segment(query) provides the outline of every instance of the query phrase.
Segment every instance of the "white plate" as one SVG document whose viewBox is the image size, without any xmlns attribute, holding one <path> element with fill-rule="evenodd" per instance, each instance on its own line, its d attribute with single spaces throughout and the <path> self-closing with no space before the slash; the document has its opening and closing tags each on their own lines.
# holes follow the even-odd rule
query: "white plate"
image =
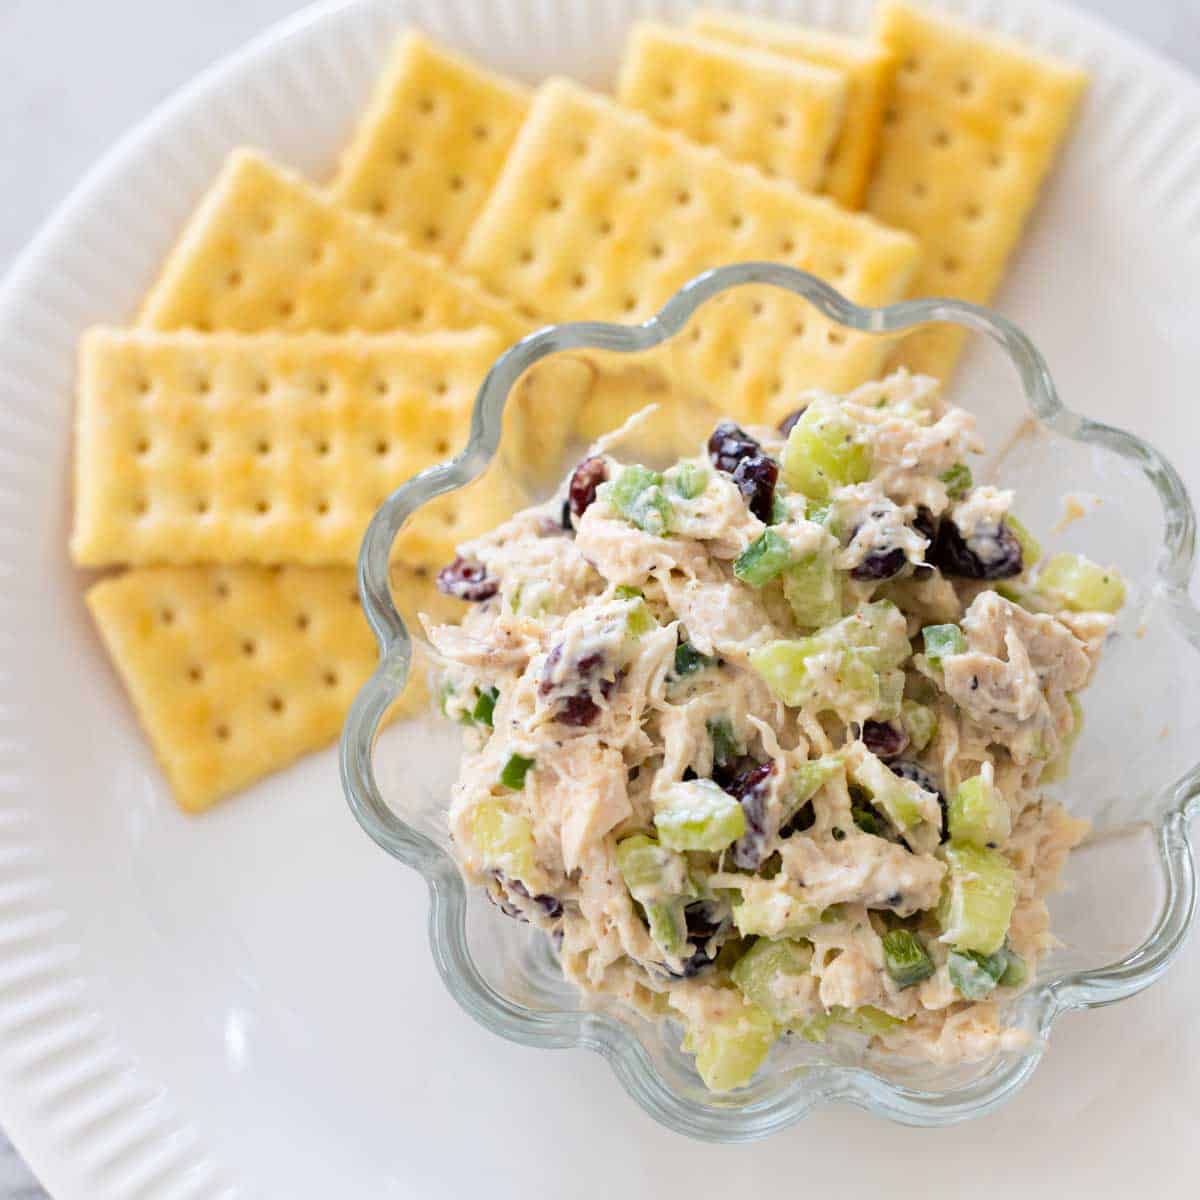
<svg viewBox="0 0 1200 1200">
<path fill-rule="evenodd" d="M 687 0 L 366 0 L 306 12 L 208 73 L 126 139 L 85 182 L 17 266 L 0 296 L 0 672 L 7 688 L 0 714 L 0 1121 L 59 1200 L 96 1197 L 329 1196 L 706 1196 L 752 1186 L 904 1194 L 904 1173 L 923 1194 L 971 1174 L 999 1147 L 1004 1167 L 978 1179 L 973 1195 L 1009 1195 L 1053 1156 L 1078 1193 L 1098 1193 L 1137 1160 L 1148 1192 L 1171 1197 L 1200 1092 L 1200 1050 L 1186 994 L 1197 978 L 1197 952 L 1186 953 L 1171 984 L 1115 1010 L 1066 1023 L 1027 1093 L 985 1124 L 927 1135 L 830 1112 L 763 1146 L 697 1147 L 659 1129 L 631 1104 L 595 1056 L 531 1052 L 490 1038 L 441 991 L 426 949 L 424 887 L 365 840 L 344 807 L 332 754 L 316 756 L 199 821 L 177 814 L 89 624 L 65 550 L 74 350 L 86 324 L 126 319 L 230 146 L 250 142 L 320 177 L 327 172 L 395 31 L 412 21 L 498 67 L 532 80 L 553 70 L 603 84 L 633 13 L 680 13 Z M 1041 0 L 955 0 L 953 7 L 1087 64 L 1095 78 L 1080 125 L 999 302 L 1044 348 L 1070 406 L 1136 430 L 1172 453 L 1193 489 L 1200 478 L 1194 388 L 1200 369 L 1200 89 L 1178 71 L 1087 19 Z M 823 24 L 862 27 L 870 0 L 783 0 L 755 6 Z M 1122 1102 L 1096 1105 L 1120 1081 Z"/>
</svg>

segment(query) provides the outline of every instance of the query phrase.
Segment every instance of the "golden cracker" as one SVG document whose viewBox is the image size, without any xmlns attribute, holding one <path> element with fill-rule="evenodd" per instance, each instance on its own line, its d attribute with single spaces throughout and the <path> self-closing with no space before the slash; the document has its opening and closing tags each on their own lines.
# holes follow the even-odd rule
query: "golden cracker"
<svg viewBox="0 0 1200 1200">
<path fill-rule="evenodd" d="M 528 90 L 436 45 L 414 30 L 402 36 L 340 165 L 330 193 L 339 204 L 372 216 L 388 229 L 407 236 L 414 245 L 453 258 L 500 171 L 506 154 L 528 109 Z"/>
<path fill-rule="evenodd" d="M 890 53 L 876 43 L 849 36 L 733 12 L 701 11 L 691 16 L 690 27 L 699 34 L 843 72 L 848 86 L 844 123 L 832 153 L 823 191 L 849 209 L 861 209 L 878 147 L 882 118 L 892 83 L 894 61 Z"/>
<path fill-rule="evenodd" d="M 327 332 L 462 329 L 488 324 L 512 342 L 530 330 L 526 319 L 441 259 L 412 249 L 404 240 L 380 230 L 366 218 L 339 208 L 298 176 L 249 150 L 238 150 L 230 158 L 216 184 L 193 217 L 146 301 L 139 324 L 157 330 Z"/>
<path fill-rule="evenodd" d="M 72 551 L 80 565 L 224 563 L 353 564 L 368 520 L 390 492 L 405 479 L 458 451 L 466 442 L 476 390 L 504 341 L 491 329 L 452 333 L 368 335 L 208 334 L 93 329 L 82 342 L 76 459 L 76 515 Z M 494 472 L 472 490 L 444 497 L 413 520 L 398 540 L 398 552 L 408 560 L 435 566 L 453 557 L 454 544 L 503 520 L 523 498 Z"/>
<path fill-rule="evenodd" d="M 629 322 L 647 319 L 681 284 L 707 268 L 748 259 L 776 259 L 821 275 L 860 303 L 893 302 L 906 292 L 920 252 L 914 238 L 737 164 L 566 80 L 551 80 L 539 90 L 504 170 L 463 251 L 462 262 L 489 287 L 561 319 L 612 319 Z M 765 288 L 714 301 L 693 323 L 694 346 L 681 358 L 685 385 L 754 421 L 788 409 L 793 391 L 810 385 L 842 390 L 878 373 L 883 350 L 868 338 L 843 334 L 791 296 Z"/>
<path fill-rule="evenodd" d="M 352 568 L 142 567 L 94 585 L 86 595 L 88 606 L 181 808 L 194 813 L 336 739 L 354 696 L 377 664 L 377 647 L 358 602 Z M 418 607 L 448 621 L 461 606 L 435 593 L 429 580 L 408 572 L 395 578 L 398 604 L 410 618 Z M 423 682 L 415 677 L 398 706 L 402 712 L 413 712 L 425 701 Z"/>
<path fill-rule="evenodd" d="M 1085 73 L 1071 64 L 1042 56 L 1013 41 L 894 0 L 885 0 L 877 14 L 875 35 L 897 58 L 896 84 L 878 164 L 868 198 L 868 210 L 887 221 L 920 236 L 927 251 L 910 292 L 911 296 L 949 296 L 986 304 L 994 294 L 1086 85 Z M 913 334 L 898 350 L 898 363 L 920 372 L 949 378 L 966 334 L 944 327 Z"/>
<path fill-rule="evenodd" d="M 702 144 L 713 146 L 734 160 L 756 166 L 767 175 L 791 182 L 806 191 L 816 190 L 826 175 L 830 154 L 842 125 L 849 85 L 843 72 L 745 49 L 657 23 L 640 21 L 632 28 L 622 61 L 616 92 L 619 102 Z"/>
</svg>

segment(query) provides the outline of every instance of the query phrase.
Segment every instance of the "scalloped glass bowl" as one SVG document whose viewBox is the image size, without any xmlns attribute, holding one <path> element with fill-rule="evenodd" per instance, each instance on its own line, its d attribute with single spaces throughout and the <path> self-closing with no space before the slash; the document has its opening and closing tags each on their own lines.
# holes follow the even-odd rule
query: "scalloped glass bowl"
<svg viewBox="0 0 1200 1200">
<path fill-rule="evenodd" d="M 749 263 L 717 268 L 686 284 L 655 316 L 635 327 L 593 322 L 550 326 L 512 347 L 496 362 L 479 391 L 468 446 L 452 461 L 426 471 L 397 489 L 375 516 L 364 539 L 358 571 L 367 614 L 381 646 L 380 665 L 353 705 L 341 741 L 341 771 L 351 810 L 366 832 L 385 850 L 426 877 L 430 889 L 429 936 L 434 959 L 451 994 L 481 1024 L 508 1039 L 543 1048 L 582 1046 L 602 1052 L 629 1093 L 657 1120 L 681 1132 L 715 1142 L 761 1138 L 835 1099 L 911 1124 L 941 1125 L 987 1112 L 1014 1093 L 1036 1068 L 1055 1017 L 1065 1011 L 1108 1004 L 1139 992 L 1162 974 L 1187 933 L 1196 900 L 1188 821 L 1200 807 L 1200 617 L 1186 595 L 1193 557 L 1194 515 L 1178 474 L 1157 452 L 1133 436 L 1077 415 L 1062 404 L 1038 351 L 1010 321 L 983 309 L 952 301 L 913 301 L 882 309 L 861 309 L 812 276 L 777 264 Z M 895 338 L 919 324 L 943 322 L 967 328 L 971 341 L 951 397 L 975 413 L 991 454 L 976 476 L 1016 490 L 1015 510 L 1051 552 L 1074 549 L 1121 570 L 1131 590 L 1095 682 L 1084 697 L 1085 723 L 1068 780 L 1048 790 L 1093 824 L 1092 836 L 1067 860 L 1061 893 L 1051 899 L 1052 929 L 1061 941 L 1009 1017 L 1029 1035 L 1024 1050 L 953 1068 L 891 1061 L 850 1046 L 819 1047 L 784 1038 L 748 1087 L 720 1097 L 707 1092 L 680 1047 L 678 1027 L 647 1021 L 602 1000 L 589 1005 L 560 975 L 547 938 L 503 916 L 464 883 L 450 853 L 444 815 L 457 765 L 459 730 L 432 711 L 376 734 L 389 707 L 427 669 L 422 638 L 411 636 L 390 595 L 388 564 L 393 541 L 408 516 L 436 497 L 501 470 L 533 496 L 550 492 L 583 448 L 569 445 L 559 462 L 539 448 L 539 423 L 569 415 L 595 427 L 619 423 L 629 409 L 662 396 L 662 373 L 702 337 L 710 306 L 767 296 L 795 307 L 796 329 L 823 313 L 833 336 Z M 642 460 L 697 447 L 722 407 L 719 386 L 709 393 L 702 383 L 618 453 Z M 543 408 L 508 417 L 539 387 Z M 787 396 L 773 398 L 775 418 Z"/>
</svg>

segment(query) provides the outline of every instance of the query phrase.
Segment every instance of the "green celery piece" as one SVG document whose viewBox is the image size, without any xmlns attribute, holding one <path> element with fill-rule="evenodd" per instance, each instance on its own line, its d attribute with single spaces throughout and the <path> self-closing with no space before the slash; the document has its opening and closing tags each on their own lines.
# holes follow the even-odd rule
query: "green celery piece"
<svg viewBox="0 0 1200 1200">
<path fill-rule="evenodd" d="M 731 978 L 747 999 L 765 1012 L 778 1024 L 787 1025 L 794 1020 L 803 1019 L 803 1014 L 788 1006 L 786 999 L 776 994 L 772 984 L 780 977 L 796 977 L 808 974 L 813 952 L 811 943 L 805 941 L 759 938 L 732 968 Z"/>
<path fill-rule="evenodd" d="M 864 1005 L 850 1009 L 835 1005 L 831 1013 L 837 1024 L 871 1036 L 884 1034 L 904 1024 L 904 1020 L 887 1013 L 873 1005 Z"/>
<path fill-rule="evenodd" d="M 674 658 L 673 673 L 676 677 L 682 677 L 715 666 L 717 661 L 715 657 L 702 654 L 689 642 L 683 642 L 676 647 Z"/>
<path fill-rule="evenodd" d="M 904 929 L 891 929 L 882 936 L 885 970 L 902 990 L 933 976 L 935 970 L 933 962 L 924 947 L 914 934 Z"/>
<path fill-rule="evenodd" d="M 924 750 L 936 734 L 938 727 L 937 715 L 933 708 L 913 700 L 903 699 L 901 706 L 900 719 L 905 732 L 908 736 L 911 748 L 917 752 Z"/>
<path fill-rule="evenodd" d="M 725 717 L 711 718 L 705 723 L 712 743 L 714 765 L 723 766 L 730 762 L 741 753 L 741 748 L 734 734 L 730 721 Z"/>
<path fill-rule="evenodd" d="M 932 667 L 939 668 L 946 657 L 963 653 L 966 649 L 966 639 L 960 627 L 955 624 L 928 625 L 922 629 L 922 635 L 926 657 Z"/>
<path fill-rule="evenodd" d="M 841 618 L 841 582 L 835 571 L 830 556 L 817 552 L 806 556 L 783 571 L 783 585 L 784 595 L 799 626 L 805 629 L 818 630 L 830 625 Z"/>
<path fill-rule="evenodd" d="M 1042 548 L 1039 542 L 1024 524 L 1010 512 L 1004 518 L 1004 523 L 1013 534 L 1021 548 L 1022 556 L 1022 569 L 1027 572 L 1042 557 Z"/>
<path fill-rule="evenodd" d="M 782 523 L 788 519 L 788 509 L 777 489 L 772 499 L 772 508 L 771 517 L 767 524 L 770 525 L 776 525 Z"/>
<path fill-rule="evenodd" d="M 633 599 L 640 599 L 644 597 L 644 592 L 640 589 L 631 585 L 621 584 L 614 587 L 614 597 L 618 599 L 632 600 Z"/>
<path fill-rule="evenodd" d="M 805 510 L 806 519 L 816 524 L 827 525 L 832 515 L 832 503 L 827 500 L 822 501 L 810 499 L 806 501 Z"/>
<path fill-rule="evenodd" d="M 885 831 L 877 815 L 873 809 L 858 805 L 852 805 L 851 814 L 855 824 L 863 832 L 876 836 L 883 836 Z"/>
<path fill-rule="evenodd" d="M 640 529 L 655 536 L 663 536 L 670 532 L 672 509 L 662 487 L 663 479 L 661 474 L 637 464 L 625 466 L 609 487 L 608 500 L 620 514 Z"/>
<path fill-rule="evenodd" d="M 839 637 L 852 647 L 871 651 L 877 670 L 886 670 L 901 666 L 911 656 L 911 647 L 908 639 L 906 619 L 894 603 L 888 600 L 879 600 L 866 605 L 837 624 L 822 632 L 822 636 Z"/>
<path fill-rule="evenodd" d="M 696 889 L 689 876 L 685 859 L 645 834 L 637 834 L 625 838 L 618 843 L 616 850 L 618 868 L 631 896 L 644 905 L 672 900 L 678 897 L 695 898 Z"/>
<path fill-rule="evenodd" d="M 815 1015 L 792 1022 L 789 1026 L 789 1030 L 810 1043 L 824 1043 L 827 1039 L 829 1029 L 837 1022 L 837 1015 L 832 1012 Z"/>
<path fill-rule="evenodd" d="M 866 790 L 873 805 L 882 811 L 899 830 L 906 831 L 920 823 L 923 817 L 919 801 L 920 786 L 914 782 L 894 774 L 877 756 L 867 753 L 850 773 L 853 781 Z"/>
<path fill-rule="evenodd" d="M 812 637 L 798 640 L 777 640 L 751 652 L 749 659 L 751 665 L 765 681 L 773 693 L 791 707 L 800 707 L 813 697 L 813 688 L 804 664 L 808 657 L 822 649 L 816 639 Z"/>
<path fill-rule="evenodd" d="M 524 881 L 534 880 L 536 875 L 535 858 L 535 845 L 531 824 L 526 816 L 512 811 L 502 799 L 490 798 L 481 801 L 471 810 L 468 821 L 472 839 L 479 852 L 485 866 L 503 871 L 506 876 Z"/>
<path fill-rule="evenodd" d="M 995 954 L 1004 943 L 1016 899 L 1016 877 L 1012 866 L 1001 852 L 952 841 L 943 849 L 948 869 L 937 914 L 942 933 L 940 940 L 960 950 L 970 950 L 985 955 Z"/>
<path fill-rule="evenodd" d="M 793 563 L 793 551 L 788 542 L 774 528 L 768 528 L 742 551 L 734 561 L 733 570 L 736 578 L 756 589 L 764 586 Z"/>
<path fill-rule="evenodd" d="M 802 937 L 821 921 L 821 910 L 818 906 L 796 902 L 789 908 L 785 919 L 781 919 L 778 904 L 774 903 L 776 896 L 767 901 L 745 898 L 731 906 L 734 924 L 743 936 L 757 936 L 769 938 L 787 937 Z"/>
<path fill-rule="evenodd" d="M 642 902 L 642 907 L 645 914 L 650 935 L 653 941 L 668 955 L 677 956 L 681 954 L 687 943 L 687 931 L 683 900 L 676 899 L 670 901 Z"/>
<path fill-rule="evenodd" d="M 472 719 L 477 723 L 489 728 L 493 728 L 493 717 L 495 705 L 499 695 L 498 689 L 493 686 L 481 691 L 477 690 L 477 699 L 471 714 Z"/>
<path fill-rule="evenodd" d="M 668 804 L 655 811 L 654 820 L 661 845 L 671 850 L 719 852 L 744 835 L 746 826 L 744 810 L 738 800 L 710 780 L 698 779 L 674 785 L 670 790 Z"/>
<path fill-rule="evenodd" d="M 782 454 L 782 475 L 789 487 L 811 499 L 826 500 L 838 487 L 864 481 L 870 473 L 871 456 L 869 447 L 856 439 L 857 432 L 852 422 L 833 405 L 814 403 L 803 414 L 790 433 Z"/>
<path fill-rule="evenodd" d="M 1039 783 L 1046 784 L 1059 782 L 1067 776 L 1074 746 L 1082 730 L 1084 717 L 1081 703 L 1076 693 L 1068 693 L 1066 698 L 1074 716 L 1073 728 L 1067 736 L 1056 757 L 1045 765 L 1039 777 Z"/>
<path fill-rule="evenodd" d="M 627 617 L 627 628 L 630 635 L 636 639 L 658 627 L 657 622 L 649 607 L 644 600 L 638 600 L 631 608 Z"/>
<path fill-rule="evenodd" d="M 509 756 L 500 773 L 499 782 L 505 787 L 515 791 L 523 790 L 527 773 L 535 764 L 536 760 L 514 753 Z"/>
<path fill-rule="evenodd" d="M 843 769 L 842 760 L 834 754 L 800 763 L 789 772 L 786 782 L 786 798 L 785 809 L 781 816 L 780 827 L 787 824 L 799 809 L 811 799 L 822 786 Z"/>
<path fill-rule="evenodd" d="M 1005 973 L 1009 963 L 1008 956 L 1003 949 L 991 955 L 955 949 L 951 951 L 947 961 L 950 980 L 953 985 L 965 999 L 974 1001 L 983 999 L 993 991 Z"/>
<path fill-rule="evenodd" d="M 887 670 L 880 673 L 878 677 L 879 700 L 876 714 L 877 720 L 890 721 L 901 718 L 905 680 L 903 672 L 896 670 Z"/>
<path fill-rule="evenodd" d="M 712 1092 L 726 1092 L 748 1084 L 777 1038 L 778 1029 L 767 1013 L 747 1001 L 743 1001 L 740 1009 L 724 1020 L 707 1025 L 703 1030 L 690 1029 L 684 1041 L 684 1049 L 695 1053 L 697 1071 L 705 1084 Z"/>
<path fill-rule="evenodd" d="M 682 461 L 676 465 L 672 472 L 668 472 L 667 483 L 670 488 L 683 499 L 694 499 L 700 496 L 707 488 L 711 473 L 700 464 L 688 461 Z"/>
<path fill-rule="evenodd" d="M 973 487 L 973 478 L 972 473 L 968 465 L 960 462 L 955 464 L 946 471 L 939 475 L 939 480 L 946 485 L 947 493 L 951 499 L 959 499 Z"/>
<path fill-rule="evenodd" d="M 1004 971 L 998 982 L 1000 986 L 1014 988 L 1018 988 L 1024 985 L 1028 978 L 1028 967 L 1024 959 L 1010 948 L 1006 946 L 1003 952 L 1006 956 L 1006 963 Z"/>
<path fill-rule="evenodd" d="M 949 836 L 953 841 L 981 846 L 1003 843 L 1011 833 L 1011 818 L 1008 803 L 995 785 L 981 774 L 963 781 L 950 800 L 948 808 Z"/>
<path fill-rule="evenodd" d="M 1126 588 L 1124 581 L 1116 571 L 1101 567 L 1080 555 L 1060 553 L 1047 561 L 1038 574 L 1035 584 L 1038 591 L 1072 611 L 1095 611 L 1115 613 L 1125 604 Z"/>
<path fill-rule="evenodd" d="M 451 700 L 457 693 L 457 689 L 454 683 L 448 678 L 442 678 L 438 685 L 438 707 L 443 716 L 449 718 L 449 704 Z"/>
</svg>

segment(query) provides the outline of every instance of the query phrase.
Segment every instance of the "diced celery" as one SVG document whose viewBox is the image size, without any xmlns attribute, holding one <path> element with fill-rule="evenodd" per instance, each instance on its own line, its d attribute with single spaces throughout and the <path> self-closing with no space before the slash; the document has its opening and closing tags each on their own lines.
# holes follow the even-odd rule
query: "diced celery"
<svg viewBox="0 0 1200 1200">
<path fill-rule="evenodd" d="M 614 597 L 618 599 L 623 599 L 627 600 L 643 598 L 644 593 L 641 589 L 631 585 L 621 584 L 614 587 Z"/>
<path fill-rule="evenodd" d="M 908 736 L 911 748 L 917 752 L 923 751 L 937 732 L 938 722 L 935 709 L 912 700 L 904 699 L 901 705 L 901 722 L 905 732 Z"/>
<path fill-rule="evenodd" d="M 999 985 L 1005 987 L 1018 988 L 1024 985 L 1028 978 L 1028 967 L 1024 959 L 1008 947 L 1005 947 L 1006 962 L 1005 969 L 999 980 Z"/>
<path fill-rule="evenodd" d="M 761 588 L 785 570 L 793 562 L 793 552 L 788 542 L 774 528 L 768 528 L 734 559 L 733 570 L 736 578 L 754 588 Z"/>
<path fill-rule="evenodd" d="M 821 921 L 821 910 L 819 906 L 804 903 L 785 892 L 776 891 L 768 892 L 764 889 L 761 894 L 747 895 L 732 907 L 733 922 L 742 935 L 775 938 L 785 936 L 802 937 Z"/>
<path fill-rule="evenodd" d="M 904 1020 L 887 1013 L 873 1005 L 863 1005 L 853 1009 L 835 1006 L 831 1013 L 837 1024 L 871 1036 L 884 1034 L 904 1024 Z"/>
<path fill-rule="evenodd" d="M 664 806 L 656 810 L 654 819 L 661 844 L 671 850 L 720 852 L 744 834 L 746 826 L 744 811 L 737 799 L 709 780 L 698 779 L 674 784 L 669 790 Z"/>
<path fill-rule="evenodd" d="M 687 932 L 683 901 L 679 899 L 655 902 L 648 901 L 641 902 L 651 938 L 667 955 L 679 956 L 687 943 Z"/>
<path fill-rule="evenodd" d="M 746 998 L 764 1011 L 778 1024 L 787 1025 L 794 1020 L 801 1019 L 804 1014 L 788 1001 L 785 979 L 808 975 L 813 953 L 811 943 L 786 939 L 772 940 L 760 937 L 732 968 L 731 977 Z"/>
<path fill-rule="evenodd" d="M 837 1015 L 832 1012 L 818 1014 L 795 1021 L 789 1027 L 790 1031 L 811 1043 L 822 1043 L 826 1041 L 830 1027 L 837 1021 Z"/>
<path fill-rule="evenodd" d="M 960 783 L 948 806 L 949 837 L 954 841 L 982 846 L 1002 844 L 1011 834 L 1011 817 L 1008 803 L 993 781 L 993 773 L 989 764 L 985 764 L 984 771 Z"/>
<path fill-rule="evenodd" d="M 716 665 L 717 658 L 700 653 L 690 642 L 684 642 L 677 646 L 674 657 L 673 672 L 675 676 L 682 677 Z"/>
<path fill-rule="evenodd" d="M 1073 611 L 1095 611 L 1115 613 L 1123 606 L 1126 598 L 1126 585 L 1116 570 L 1101 567 L 1080 555 L 1061 553 L 1048 560 L 1037 575 L 1036 589 L 1062 606 Z"/>
<path fill-rule="evenodd" d="M 851 779 L 866 791 L 872 804 L 883 812 L 901 832 L 912 829 L 921 822 L 923 816 L 922 801 L 922 790 L 916 782 L 897 775 L 873 754 L 866 751 L 850 770 Z"/>
<path fill-rule="evenodd" d="M 608 488 L 608 497 L 615 510 L 640 529 L 655 536 L 663 536 L 671 530 L 671 505 L 662 489 L 663 479 L 661 474 L 637 464 L 625 466 Z"/>
<path fill-rule="evenodd" d="M 973 478 L 972 473 L 968 465 L 960 462 L 955 464 L 946 471 L 940 474 L 938 479 L 946 485 L 948 496 L 952 499 L 961 498 L 973 485 Z"/>
<path fill-rule="evenodd" d="M 744 1001 L 739 1009 L 721 1021 L 708 1024 L 702 1029 L 690 1029 L 684 1041 L 684 1049 L 695 1053 L 697 1071 L 707 1087 L 713 1092 L 725 1092 L 746 1085 L 766 1057 L 779 1032 L 768 1014 L 748 1001 Z"/>
<path fill-rule="evenodd" d="M 802 763 L 791 769 L 786 780 L 784 794 L 786 798 L 784 811 L 781 815 L 781 826 L 785 825 L 805 803 L 811 799 L 822 786 L 843 769 L 842 760 L 833 754 Z"/>
<path fill-rule="evenodd" d="M 1039 542 L 1024 524 L 1010 512 L 1004 518 L 1004 523 L 1015 537 L 1021 549 L 1022 555 L 1022 570 L 1027 571 L 1038 562 L 1042 554 L 1042 548 Z"/>
<path fill-rule="evenodd" d="M 805 629 L 817 630 L 836 622 L 841 616 L 841 581 L 834 569 L 831 556 L 814 552 L 790 566 L 783 572 L 783 585 L 784 595 L 799 626 Z"/>
<path fill-rule="evenodd" d="M 807 520 L 816 524 L 825 525 L 829 522 L 832 510 L 831 501 L 808 499 L 805 506 L 805 515 Z"/>
<path fill-rule="evenodd" d="M 484 725 L 489 728 L 493 728 L 493 717 L 495 705 L 499 695 L 498 689 L 493 686 L 481 691 L 477 690 L 477 699 L 470 716 L 476 723 Z"/>
<path fill-rule="evenodd" d="M 647 835 L 637 834 L 625 838 L 618 843 L 616 850 L 618 868 L 631 895 L 643 904 L 666 900 L 681 896 L 693 899 L 697 891 L 688 874 L 686 860 Z"/>
<path fill-rule="evenodd" d="M 947 964 L 951 983 L 966 1000 L 982 1000 L 993 991 L 1007 969 L 1009 960 L 1006 951 L 1002 949 L 991 955 L 970 951 L 952 950 L 948 956 Z"/>
<path fill-rule="evenodd" d="M 524 788 L 527 773 L 535 764 L 535 760 L 513 752 L 509 757 L 500 772 L 499 779 L 501 785 L 514 791 L 518 791 Z"/>
<path fill-rule="evenodd" d="M 776 492 L 772 498 L 772 507 L 771 516 L 767 524 L 772 525 L 776 525 L 781 523 L 788 519 L 789 511 L 780 494 L 777 486 Z"/>
<path fill-rule="evenodd" d="M 938 909 L 938 917 L 942 932 L 941 941 L 962 950 L 972 950 L 984 955 L 994 954 L 1004 943 L 1016 898 L 1016 878 L 1012 866 L 1001 852 L 950 841 L 943 851 L 949 868 Z"/>
<path fill-rule="evenodd" d="M 682 461 L 667 474 L 667 485 L 683 499 L 696 499 L 706 490 L 710 477 L 710 472 L 698 462 Z"/>
<path fill-rule="evenodd" d="M 901 989 L 912 986 L 932 976 L 935 970 L 932 960 L 922 944 L 913 933 L 904 929 L 891 929 L 883 935 L 882 942 L 885 970 Z"/>
<path fill-rule="evenodd" d="M 911 656 L 911 647 L 908 639 L 906 619 L 896 605 L 888 600 L 878 600 L 864 606 L 825 632 L 831 636 L 841 636 L 849 646 L 870 650 L 876 659 L 874 665 L 880 670 L 897 668 Z"/>
<path fill-rule="evenodd" d="M 712 744 L 714 765 L 723 766 L 730 762 L 741 753 L 741 747 L 736 738 L 730 721 L 726 717 L 710 718 L 705 724 Z"/>
<path fill-rule="evenodd" d="M 480 801 L 470 812 L 468 823 L 472 839 L 485 867 L 500 870 L 510 878 L 529 881 L 536 877 L 535 846 L 531 824 L 525 815 L 513 811 L 500 799 L 491 798 Z"/>
<path fill-rule="evenodd" d="M 885 670 L 878 675 L 878 702 L 876 712 L 877 719 L 883 721 L 891 721 L 901 717 L 905 681 L 904 674 L 897 670 Z"/>
<path fill-rule="evenodd" d="M 631 608 L 627 617 L 627 629 L 633 638 L 639 638 L 657 627 L 657 622 L 649 607 L 644 600 L 638 600 Z"/>
<path fill-rule="evenodd" d="M 963 653 L 967 649 L 965 636 L 959 626 L 955 624 L 928 625 L 922 629 L 922 634 L 926 657 L 932 667 L 939 668 L 946 657 Z"/>
<path fill-rule="evenodd" d="M 782 454 L 782 474 L 788 486 L 814 500 L 828 499 L 833 490 L 842 486 L 864 481 L 869 475 L 871 460 L 870 448 L 857 439 L 858 432 L 852 422 L 833 405 L 814 403 L 803 414 L 791 431 Z"/>
<path fill-rule="evenodd" d="M 1039 777 L 1039 783 L 1048 784 L 1061 781 L 1068 773 L 1073 748 L 1082 730 L 1084 718 L 1081 704 L 1076 693 L 1067 693 L 1066 698 L 1074 717 L 1073 727 L 1064 740 L 1055 758 L 1045 765 Z"/>
</svg>

